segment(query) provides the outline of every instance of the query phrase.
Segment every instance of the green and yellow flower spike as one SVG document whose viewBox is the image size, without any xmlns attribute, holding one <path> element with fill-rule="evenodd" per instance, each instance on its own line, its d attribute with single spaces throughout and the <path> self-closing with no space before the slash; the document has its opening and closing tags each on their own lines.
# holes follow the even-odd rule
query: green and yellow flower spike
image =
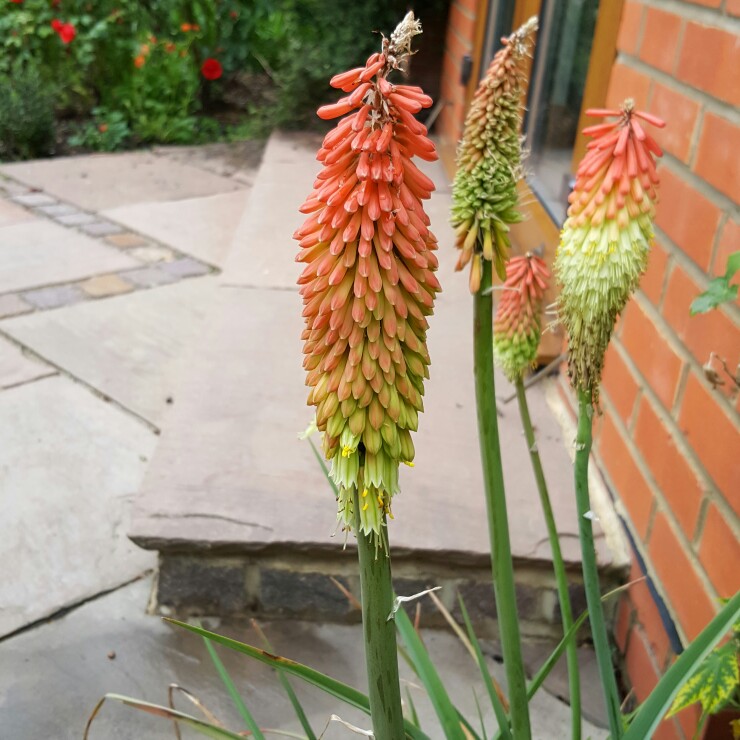
<svg viewBox="0 0 740 740">
<path fill-rule="evenodd" d="M 522 217 L 517 208 L 518 201 L 517 184 L 521 176 L 521 100 L 525 81 L 525 61 L 530 51 L 538 20 L 533 17 L 507 38 L 502 39 L 503 47 L 497 52 L 475 94 L 466 118 L 464 133 L 457 153 L 457 171 L 453 187 L 452 223 L 457 235 L 456 245 L 461 251 L 455 270 L 461 270 L 470 263 L 470 290 L 474 293 L 479 290 L 482 271 L 482 260 L 492 261 L 501 280 L 506 278 L 505 265 L 510 244 L 508 234 L 510 225 L 521 221 Z"/>
<path fill-rule="evenodd" d="M 568 217 L 563 227 L 555 261 L 555 270 L 561 289 L 558 306 L 559 316 L 569 335 L 569 371 L 574 389 L 589 393 L 593 404 L 598 404 L 598 393 L 605 353 L 617 318 L 635 289 L 646 267 L 653 231 L 658 179 L 654 158 L 662 155 L 661 149 L 640 124 L 640 119 L 661 128 L 666 124 L 653 115 L 635 110 L 634 101 L 628 98 L 619 110 L 588 110 L 587 114 L 617 119 L 583 129 L 583 133 L 593 138 L 577 171 L 576 184 L 569 198 Z"/>
</svg>

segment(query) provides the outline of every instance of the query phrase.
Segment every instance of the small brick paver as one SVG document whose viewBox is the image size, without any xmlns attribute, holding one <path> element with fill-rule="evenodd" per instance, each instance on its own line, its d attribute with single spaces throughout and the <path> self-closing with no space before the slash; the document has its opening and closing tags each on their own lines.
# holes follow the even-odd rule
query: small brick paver
<svg viewBox="0 0 740 740">
<path fill-rule="evenodd" d="M 85 297 L 80 288 L 75 285 L 61 285 L 57 286 L 51 286 L 21 293 L 22 298 L 37 308 L 44 309 L 51 309 L 73 304 L 82 301 Z"/>
<path fill-rule="evenodd" d="M 208 265 L 189 257 L 185 257 L 175 261 L 163 264 L 159 269 L 177 278 L 191 277 L 208 274 L 211 271 Z"/>
<path fill-rule="evenodd" d="M 109 236 L 123 232 L 125 230 L 120 225 L 105 221 L 98 221 L 93 223 L 87 224 L 82 226 L 81 230 L 90 236 L 98 237 Z"/>
<path fill-rule="evenodd" d="M 50 205 L 58 203 L 56 199 L 42 192 L 31 192 L 15 196 L 11 199 L 18 204 L 29 207 L 34 207 Z"/>
<path fill-rule="evenodd" d="M 33 306 L 26 302 L 18 294 L 8 294 L 0 296 L 0 318 L 4 318 L 30 312 L 33 310 Z"/>
<path fill-rule="evenodd" d="M 72 214 L 79 212 L 75 207 L 65 203 L 54 203 L 56 204 L 40 206 L 35 209 L 38 212 L 50 217 L 54 217 L 55 218 Z"/>
<path fill-rule="evenodd" d="M 144 267 L 139 269 L 123 272 L 122 275 L 124 279 L 129 281 L 138 287 L 143 288 L 155 287 L 172 283 L 178 281 L 178 275 L 166 272 L 158 267 Z"/>
<path fill-rule="evenodd" d="M 115 274 L 97 276 L 81 283 L 80 288 L 89 296 L 95 298 L 117 295 L 129 292 L 134 289 L 132 284 L 125 281 Z"/>
<path fill-rule="evenodd" d="M 127 232 L 109 235 L 105 237 L 105 241 L 114 246 L 121 249 L 126 249 L 146 246 L 149 244 L 148 240 L 138 234 Z"/>
<path fill-rule="evenodd" d="M 169 262 L 173 261 L 176 257 L 175 253 L 170 248 L 151 245 L 134 247 L 127 251 L 129 255 L 144 262 L 150 263 Z"/>
<path fill-rule="evenodd" d="M 96 221 L 96 217 L 91 214 L 82 212 L 75 210 L 74 212 L 55 218 L 59 223 L 66 226 L 81 226 L 87 224 L 93 223 Z"/>
</svg>

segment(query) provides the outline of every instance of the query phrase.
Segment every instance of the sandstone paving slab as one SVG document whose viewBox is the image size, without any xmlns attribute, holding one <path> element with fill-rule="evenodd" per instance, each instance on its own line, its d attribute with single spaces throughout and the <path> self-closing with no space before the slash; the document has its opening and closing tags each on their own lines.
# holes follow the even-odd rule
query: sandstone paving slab
<svg viewBox="0 0 740 740">
<path fill-rule="evenodd" d="M 213 265 L 221 266 L 233 242 L 236 230 L 242 218 L 250 197 L 248 188 L 237 191 L 195 198 L 164 202 L 144 203 L 123 206 L 104 211 L 103 215 L 132 229 L 176 249 Z"/>
<path fill-rule="evenodd" d="M 293 261 L 298 246 L 291 236 L 306 218 L 297 210 L 308 195 L 320 166 L 314 157 L 322 139 L 312 134 L 285 134 L 278 132 L 270 137 L 256 183 L 250 192 L 248 204 L 236 229 L 233 246 L 225 263 L 223 281 L 228 284 L 265 287 L 296 288 L 297 267 Z"/>
<path fill-rule="evenodd" d="M 205 196 L 237 190 L 243 186 L 231 179 L 145 151 L 130 153 L 88 155 L 22 162 L 0 166 L 1 173 L 88 210 L 97 211 L 128 204 L 155 201 L 166 201 Z"/>
<path fill-rule="evenodd" d="M 35 380 L 56 373 L 56 369 L 24 354 L 21 348 L 4 338 L 0 338 L 0 388 L 6 388 Z"/>
<path fill-rule="evenodd" d="M 0 322 L 2 330 L 50 361 L 153 424 L 158 425 L 172 391 L 171 377 L 182 350 L 194 337 L 211 296 L 213 285 L 211 277 L 183 281 L 175 285 L 108 298 L 102 301 L 87 302 L 61 309 L 19 317 Z"/>
<path fill-rule="evenodd" d="M 299 297 L 295 292 L 221 287 L 207 318 L 208 334 L 186 358 L 175 392 L 177 402 L 170 414 L 137 502 L 131 533 L 137 543 L 160 549 L 182 547 L 184 542 L 191 551 L 219 549 L 245 552 L 276 548 L 316 552 L 341 550 L 344 538 L 330 536 L 335 529 L 335 508 L 328 486 L 307 444 L 296 437 L 313 416 L 306 406 L 299 338 L 301 325 Z M 395 500 L 391 536 L 395 554 L 422 553 L 486 563 L 490 549 L 484 509 L 472 383 L 472 354 L 468 335 L 450 313 L 442 310 L 433 323 L 433 367 L 419 432 L 416 436 L 416 467 L 402 470 L 401 493 Z M 528 458 L 515 409 L 507 409 L 501 423 L 512 524 L 512 546 L 515 557 L 532 562 L 550 560 L 549 548 Z M 531 392 L 533 415 L 539 430 L 539 440 L 567 561 L 579 562 L 569 458 L 540 389 Z M 601 563 L 609 564 L 611 555 L 600 540 Z"/>
<path fill-rule="evenodd" d="M 0 636 L 8 633 L 130 579 L 153 565 L 153 556 L 134 547 L 126 537 L 130 503 L 154 447 L 155 435 L 144 424 L 67 378 L 56 375 L 0 392 L 0 502 L 4 513 L 0 520 L 0 560 L 3 564 L 3 576 L 0 580 Z"/>
<path fill-rule="evenodd" d="M 178 405 L 173 409 L 136 505 L 131 536 L 147 547 L 221 548 L 246 551 L 269 547 L 337 551 L 343 538 L 330 536 L 335 528 L 334 509 L 326 483 L 307 444 L 295 438 L 313 416 L 307 407 L 299 337 L 302 327 L 300 297 L 294 289 L 299 267 L 293 262 L 296 246 L 288 238 L 297 199 L 305 195 L 315 144 L 313 137 L 278 134 L 268 144 L 246 216 L 222 275 L 219 290 L 207 320 L 209 333 L 186 361 L 177 389 Z M 432 553 L 485 563 L 489 553 L 475 410 L 472 363 L 472 303 L 465 276 L 453 272 L 456 256 L 448 220 L 450 194 L 439 164 L 430 167 L 439 189 L 427 207 L 441 247 L 439 277 L 442 287 L 429 333 L 432 378 L 426 385 L 425 408 L 415 440 L 416 466 L 401 470 L 401 494 L 395 498 L 391 537 L 395 553 Z M 514 557 L 529 562 L 548 562 L 551 558 L 546 530 L 515 403 L 505 406 L 500 421 Z M 542 386 L 529 391 L 531 409 L 566 561 L 576 564 L 580 557 L 568 445 L 547 404 Z M 612 553 L 596 525 L 600 564 L 612 565 Z M 512 389 L 498 374 L 498 394 L 507 395 Z M 248 265 L 258 265 L 250 277 Z"/>
<path fill-rule="evenodd" d="M 19 223 L 0 229 L 0 292 L 17 291 L 52 284 L 77 280 L 99 274 L 138 267 L 140 263 L 112 247 L 107 246 L 94 239 L 44 219 Z"/>
<path fill-rule="evenodd" d="M 199 638 L 144 613 L 151 582 L 148 577 L 90 602 L 63 617 L 0 643 L 0 719 L 4 733 L 13 738 L 52 737 L 56 740 L 76 740 L 82 736 L 87 717 L 104 693 L 110 691 L 166 705 L 168 683 L 185 686 L 234 732 L 244 730 Z M 286 621 L 261 624 L 277 653 L 314 667 L 362 690 L 366 690 L 361 627 Z M 219 654 L 259 725 L 289 732 L 301 732 L 290 705 L 270 668 L 230 651 L 219 648 Z M 423 639 L 456 706 L 477 726 L 477 714 L 472 688 L 479 697 L 486 695 L 475 666 L 457 638 L 445 631 L 422 630 Z M 90 737 L 129 740 L 173 738 L 171 723 L 107 701 L 92 727 Z M 316 734 L 320 734 L 333 713 L 362 728 L 370 727 L 366 716 L 296 680 L 292 682 Z M 538 740 L 569 736 L 569 708 L 545 691 L 539 691 L 531 703 L 533 736 Z M 441 738 L 432 707 L 403 661 L 400 666 L 402 682 L 410 687 L 424 730 L 433 738 Z M 261 644 L 250 624 L 209 622 L 205 626 L 250 644 Z M 333 740 L 350 737 L 348 730 L 333 722 L 322 737 Z M 586 721 L 583 736 L 604 740 L 608 732 Z M 505 686 L 503 666 L 489 659 L 487 664 L 492 675 Z M 487 732 L 495 729 L 495 720 L 486 702 L 481 701 Z M 176 704 L 188 713 L 197 713 L 184 699 Z"/>
</svg>

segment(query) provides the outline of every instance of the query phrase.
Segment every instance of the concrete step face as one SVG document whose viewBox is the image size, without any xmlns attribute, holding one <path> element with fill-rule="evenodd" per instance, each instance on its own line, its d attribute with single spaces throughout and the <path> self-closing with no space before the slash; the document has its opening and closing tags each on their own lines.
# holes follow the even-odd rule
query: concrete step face
<svg viewBox="0 0 740 740">
<path fill-rule="evenodd" d="M 271 138 L 200 335 L 194 341 L 175 387 L 176 402 L 164 419 L 161 439 L 136 502 L 130 536 L 139 546 L 159 551 L 161 568 L 157 592 L 157 607 L 169 613 L 281 616 L 336 621 L 356 620 L 358 610 L 331 578 L 356 597 L 360 593 L 351 538 L 336 532 L 334 498 L 307 442 L 297 439 L 310 420 L 301 361 L 301 303 L 295 283 L 299 271 L 291 234 L 303 219 L 298 210 L 318 170 L 316 136 L 277 134 Z M 416 467 L 403 470 L 389 533 L 398 592 L 407 596 L 431 585 L 442 585 L 442 597 L 452 609 L 459 589 L 479 624 L 496 631 L 490 583 L 489 539 L 477 438 L 472 368 L 472 304 L 465 277 L 454 273 L 453 235 L 448 223 L 450 188 L 438 163 L 425 169 L 439 186 L 427 208 L 440 244 L 440 280 L 442 287 L 428 337 L 432 364 L 416 445 Z M 559 622 L 547 535 L 516 406 L 502 404 L 500 425 L 522 632 L 533 637 L 556 634 Z M 566 561 L 572 571 L 575 607 L 583 603 L 575 505 L 573 500 L 569 445 L 549 405 L 546 382 L 530 390 L 530 402 Z M 597 554 L 606 582 L 616 583 L 624 573 L 626 560 L 615 517 L 608 506 L 598 511 Z M 497 374 L 498 393 L 504 397 L 512 388 Z"/>
</svg>

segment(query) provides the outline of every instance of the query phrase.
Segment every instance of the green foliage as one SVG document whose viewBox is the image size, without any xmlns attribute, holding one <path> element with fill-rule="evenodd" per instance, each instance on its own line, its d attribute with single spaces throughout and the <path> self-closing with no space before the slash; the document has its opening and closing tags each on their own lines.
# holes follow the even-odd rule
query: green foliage
<svg viewBox="0 0 740 740">
<path fill-rule="evenodd" d="M 724 303 L 734 301 L 738 294 L 738 284 L 729 284 L 740 268 L 740 251 L 732 253 L 728 258 L 725 274 L 711 280 L 707 289 L 693 300 L 689 310 L 691 315 L 706 313 Z"/>
<path fill-rule="evenodd" d="M 102 152 L 111 152 L 124 148 L 130 139 L 131 133 L 126 117 L 119 111 L 110 111 L 101 107 L 93 109 L 93 119 L 80 126 L 75 134 L 69 138 L 69 145 Z"/>
<path fill-rule="evenodd" d="M 53 101 L 51 89 L 43 83 L 37 74 L 31 71 L 25 71 L 11 77 L 0 76 L 0 158 L 11 159 L 49 156 L 53 151 L 55 140 L 55 127 Z"/>
<path fill-rule="evenodd" d="M 672 716 L 687 707 L 697 702 L 701 702 L 703 714 L 714 714 L 721 710 L 730 700 L 737 690 L 740 679 L 738 668 L 737 644 L 730 642 L 713 650 L 679 692 L 675 699 L 667 716 Z"/>
</svg>

